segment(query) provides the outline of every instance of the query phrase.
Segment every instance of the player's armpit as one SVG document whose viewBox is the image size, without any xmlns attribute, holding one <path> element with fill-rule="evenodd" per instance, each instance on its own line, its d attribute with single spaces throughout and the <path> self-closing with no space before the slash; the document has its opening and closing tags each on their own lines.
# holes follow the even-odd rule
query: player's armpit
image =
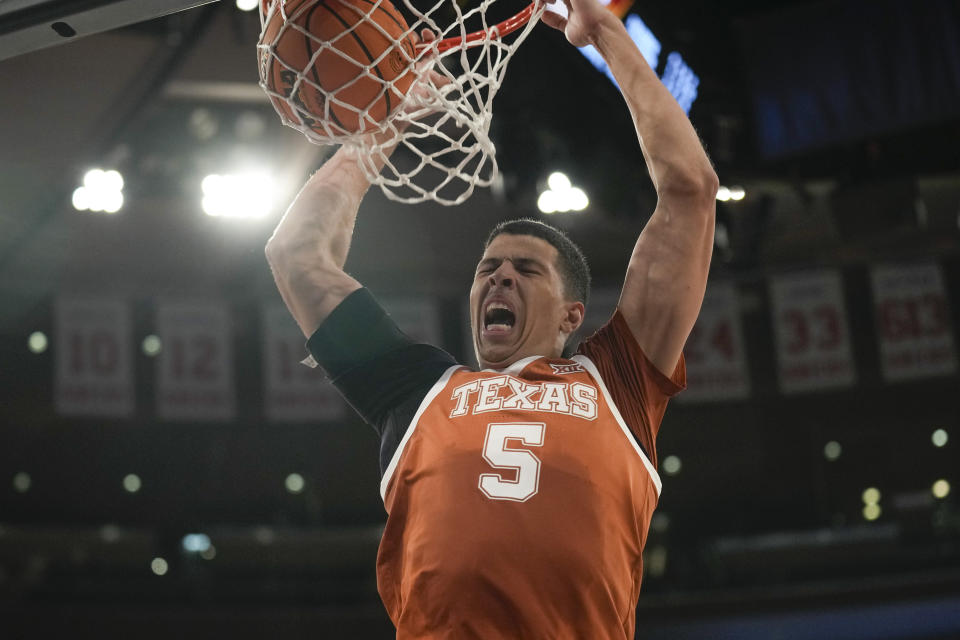
<svg viewBox="0 0 960 640">
<path fill-rule="evenodd" d="M 686 197 L 661 198 L 656 210 L 639 237 L 632 255 L 618 306 L 641 348 L 658 370 L 667 375 L 674 371 L 687 338 L 699 313 L 706 286 L 712 252 L 715 220 L 715 198 L 708 188 L 703 194 Z"/>
</svg>

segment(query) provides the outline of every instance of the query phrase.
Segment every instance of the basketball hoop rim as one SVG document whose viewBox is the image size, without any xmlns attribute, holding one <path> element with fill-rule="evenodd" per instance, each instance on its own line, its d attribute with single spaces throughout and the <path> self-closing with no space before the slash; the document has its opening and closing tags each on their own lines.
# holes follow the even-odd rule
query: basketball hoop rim
<svg viewBox="0 0 960 640">
<path fill-rule="evenodd" d="M 416 50 L 419 55 L 427 49 L 442 53 L 455 48 L 467 48 L 480 45 L 486 39 L 501 38 L 519 29 L 528 23 L 538 8 L 538 5 L 543 4 L 545 0 L 532 0 L 530 4 L 513 16 L 502 21 L 486 29 L 482 29 L 463 36 L 456 36 L 445 38 L 436 42 L 416 44 Z M 260 0 L 260 10 L 261 24 L 265 20 L 273 0 Z"/>
<path fill-rule="evenodd" d="M 515 15 L 500 22 L 486 29 L 482 29 L 463 36 L 456 36 L 445 38 L 436 42 L 416 44 L 417 53 L 421 53 L 426 50 L 433 50 L 440 53 L 456 48 L 467 48 L 480 45 L 486 39 L 501 38 L 519 29 L 529 22 L 543 0 L 533 0 L 529 5 Z"/>
</svg>

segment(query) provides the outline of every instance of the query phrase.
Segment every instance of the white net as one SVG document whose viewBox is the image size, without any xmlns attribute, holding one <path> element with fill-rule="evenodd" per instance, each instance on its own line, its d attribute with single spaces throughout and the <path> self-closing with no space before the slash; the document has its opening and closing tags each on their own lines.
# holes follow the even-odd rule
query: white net
<svg viewBox="0 0 960 640">
<path fill-rule="evenodd" d="M 523 0 L 482 0 L 466 7 L 468 0 L 425 0 L 433 4 L 418 7 L 418 0 L 402 0 L 395 6 L 388 0 L 273 0 L 260 11 L 263 25 L 258 46 L 260 82 L 284 123 L 300 131 L 313 143 L 356 146 L 365 174 L 391 199 L 407 203 L 434 201 L 450 206 L 465 201 L 477 186 L 489 186 L 498 174 L 494 145 L 489 136 L 493 101 L 513 53 L 539 20 L 544 5 Z M 517 13 L 528 13 L 531 19 L 513 18 Z M 432 32 L 421 42 L 424 28 Z"/>
</svg>

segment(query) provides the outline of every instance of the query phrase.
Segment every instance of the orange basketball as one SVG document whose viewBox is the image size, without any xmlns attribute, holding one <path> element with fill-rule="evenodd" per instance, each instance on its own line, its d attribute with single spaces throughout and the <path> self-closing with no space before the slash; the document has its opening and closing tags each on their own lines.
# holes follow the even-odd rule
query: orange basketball
<svg viewBox="0 0 960 640">
<path fill-rule="evenodd" d="M 269 15 L 261 35 L 259 68 L 261 81 L 269 91 L 287 98 L 270 97 L 277 111 L 290 120 L 308 127 L 321 135 L 341 135 L 374 130 L 397 108 L 415 78 L 411 68 L 415 52 L 406 21 L 389 0 L 273 0 L 279 4 Z"/>
</svg>

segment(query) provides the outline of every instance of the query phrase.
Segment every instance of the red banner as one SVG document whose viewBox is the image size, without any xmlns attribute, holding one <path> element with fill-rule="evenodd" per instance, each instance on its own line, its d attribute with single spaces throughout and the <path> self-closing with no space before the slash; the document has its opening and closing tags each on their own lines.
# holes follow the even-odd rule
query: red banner
<svg viewBox="0 0 960 640">
<path fill-rule="evenodd" d="M 58 414 L 69 416 L 127 417 L 133 413 L 134 404 L 130 317 L 128 307 L 123 301 L 112 299 L 72 297 L 61 297 L 55 303 L 56 351 L 55 403 Z"/>
<path fill-rule="evenodd" d="M 719 401 L 747 398 L 750 394 L 751 387 L 745 350 L 736 288 L 732 282 L 712 282 L 708 284 L 699 316 L 684 348 L 687 370 L 687 390 L 678 396 L 678 400 L 705 401 Z"/>
<path fill-rule="evenodd" d="M 319 367 L 311 369 L 300 362 L 307 355 L 304 337 L 286 308 L 279 305 L 264 307 L 262 314 L 262 342 L 265 413 L 268 420 L 274 422 L 313 421 L 330 421 L 342 419 L 345 415 L 347 405 Z"/>
<path fill-rule="evenodd" d="M 926 263 L 913 265 L 886 265 L 874 267 L 871 274 L 881 365 L 885 379 L 892 381 L 953 374 L 956 370 L 956 359 L 950 314 L 941 271 L 937 264 Z"/>
<path fill-rule="evenodd" d="M 841 278 L 838 271 L 826 270 L 787 274 L 774 277 L 770 283 L 771 302 L 777 353 L 780 386 L 783 392 L 790 393 L 846 387 L 854 384 L 856 377 L 850 342 Z"/>
<path fill-rule="evenodd" d="M 156 314 L 157 332 L 161 340 L 162 349 L 157 361 L 157 411 L 162 420 L 203 420 L 224 421 L 233 419 L 235 412 L 235 399 L 231 320 L 226 306 L 222 303 L 205 301 L 179 302 L 164 301 L 158 304 Z"/>
</svg>

